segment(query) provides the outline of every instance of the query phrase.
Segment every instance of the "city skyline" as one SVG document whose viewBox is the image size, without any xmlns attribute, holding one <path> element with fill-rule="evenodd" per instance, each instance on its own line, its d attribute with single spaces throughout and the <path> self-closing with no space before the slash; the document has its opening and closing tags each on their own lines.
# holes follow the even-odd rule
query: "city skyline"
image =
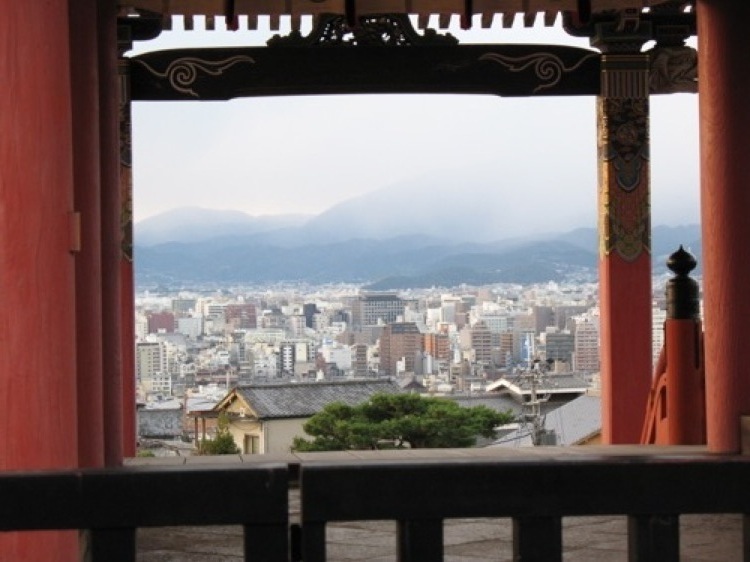
<svg viewBox="0 0 750 562">
<path fill-rule="evenodd" d="M 362 95 L 259 98 L 221 102 L 186 103 L 138 102 L 133 106 L 134 190 L 134 217 L 136 222 L 180 206 L 238 210 L 254 216 L 293 213 L 318 214 L 346 200 L 414 183 L 439 184 L 442 177 L 465 178 L 464 185 L 446 182 L 435 191 L 459 189 L 469 197 L 483 197 L 491 205 L 504 205 L 518 212 L 536 204 L 535 220 L 544 225 L 553 218 L 565 226 L 596 226 L 596 122 L 594 98 L 500 98 L 489 96 L 378 96 Z M 680 94 L 651 97 L 652 212 L 654 224 L 680 225 L 698 222 L 697 95 Z M 559 27 L 525 29 L 518 23 L 511 29 L 473 30 L 465 33 L 453 26 L 448 30 L 464 43 L 515 42 L 552 43 L 588 47 L 588 41 L 568 36 Z M 137 45 L 138 52 L 181 46 L 223 45 L 262 45 L 272 32 L 172 31 L 155 40 Z M 486 185 L 497 181 L 498 189 L 488 192 Z"/>
</svg>

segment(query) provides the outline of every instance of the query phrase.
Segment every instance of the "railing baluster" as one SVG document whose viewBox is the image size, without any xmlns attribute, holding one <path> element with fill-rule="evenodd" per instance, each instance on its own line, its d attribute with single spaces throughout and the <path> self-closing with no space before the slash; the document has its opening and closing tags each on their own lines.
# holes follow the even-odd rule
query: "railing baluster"
<svg viewBox="0 0 750 562">
<path fill-rule="evenodd" d="M 517 562 L 552 562 L 562 560 L 562 526 L 560 517 L 518 517 L 513 519 L 513 559 Z"/>
<path fill-rule="evenodd" d="M 428 560 L 443 560 L 443 520 L 399 520 L 397 526 L 398 558 L 399 562 L 418 562 Z"/>
<path fill-rule="evenodd" d="M 314 522 L 305 522 L 302 529 L 302 557 L 305 562 L 325 562 L 326 556 L 326 540 L 325 523 Z"/>
<path fill-rule="evenodd" d="M 290 562 L 302 562 L 303 558 L 302 553 L 302 528 L 300 524 L 295 523 L 289 525 L 290 554 Z"/>
<path fill-rule="evenodd" d="M 136 558 L 136 528 L 97 528 L 90 531 L 89 553 L 90 557 L 85 559 L 88 562 L 135 562 Z"/>
<path fill-rule="evenodd" d="M 246 562 L 258 561 L 271 562 L 287 562 L 289 559 L 289 552 L 288 529 L 285 523 L 282 525 L 247 525 L 243 526 L 244 532 L 244 558 Z"/>
<path fill-rule="evenodd" d="M 629 562 L 679 562 L 679 517 L 675 515 L 630 515 L 628 519 L 628 548 Z"/>
</svg>

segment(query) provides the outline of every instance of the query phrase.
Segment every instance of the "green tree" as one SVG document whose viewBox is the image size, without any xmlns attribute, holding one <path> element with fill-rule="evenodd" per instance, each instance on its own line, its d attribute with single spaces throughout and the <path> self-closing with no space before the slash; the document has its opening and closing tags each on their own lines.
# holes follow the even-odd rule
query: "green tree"
<svg viewBox="0 0 750 562">
<path fill-rule="evenodd" d="M 198 453 L 200 455 L 211 455 L 238 454 L 240 451 L 235 442 L 229 430 L 229 417 L 223 412 L 218 416 L 217 423 L 217 432 L 214 439 L 202 439 Z"/>
<path fill-rule="evenodd" d="M 399 448 L 442 448 L 475 446 L 478 436 L 492 437 L 496 426 L 511 422 L 513 417 L 510 411 L 501 413 L 484 406 L 462 407 L 450 399 L 420 396 L 415 394 L 376 394 L 369 401 L 357 406 L 351 406 L 338 402 L 330 404 L 307 421 L 303 428 L 312 439 L 294 438 L 293 449 L 299 451 Z"/>
</svg>

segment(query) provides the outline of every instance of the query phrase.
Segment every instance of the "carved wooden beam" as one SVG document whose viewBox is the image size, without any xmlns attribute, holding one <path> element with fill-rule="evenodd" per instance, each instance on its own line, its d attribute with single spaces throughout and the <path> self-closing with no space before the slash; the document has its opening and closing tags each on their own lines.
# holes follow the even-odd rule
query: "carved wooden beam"
<svg viewBox="0 0 750 562">
<path fill-rule="evenodd" d="M 132 100 L 222 100 L 240 97 L 283 95 L 380 93 L 446 93 L 488 94 L 506 96 L 598 95 L 600 86 L 600 56 L 598 52 L 573 47 L 532 45 L 456 45 L 436 44 L 401 47 L 369 46 L 333 47 L 286 46 L 251 48 L 185 49 L 147 53 L 130 59 Z"/>
</svg>

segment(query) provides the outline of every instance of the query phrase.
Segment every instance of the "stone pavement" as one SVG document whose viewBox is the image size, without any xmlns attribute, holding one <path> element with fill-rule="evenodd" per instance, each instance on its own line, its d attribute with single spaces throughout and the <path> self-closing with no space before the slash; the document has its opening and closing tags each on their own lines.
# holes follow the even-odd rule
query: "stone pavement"
<svg viewBox="0 0 750 562">
<path fill-rule="evenodd" d="M 242 562 L 242 528 L 237 526 L 216 526 L 212 527 L 147 528 L 138 530 L 138 562 Z M 445 562 L 501 562 L 512 561 L 512 525 L 510 519 L 458 519 L 446 521 L 444 529 Z M 682 515 L 680 521 L 681 562 L 730 562 L 742 560 L 742 519 L 740 515 Z M 564 562 L 627 562 L 627 522 L 624 516 L 564 518 L 563 523 Z M 389 521 L 333 523 L 327 529 L 328 561 L 353 561 L 386 562 L 396 560 L 396 535 L 395 522 Z M 290 508 L 293 521 L 298 519 L 298 499 L 293 492 Z"/>
</svg>

